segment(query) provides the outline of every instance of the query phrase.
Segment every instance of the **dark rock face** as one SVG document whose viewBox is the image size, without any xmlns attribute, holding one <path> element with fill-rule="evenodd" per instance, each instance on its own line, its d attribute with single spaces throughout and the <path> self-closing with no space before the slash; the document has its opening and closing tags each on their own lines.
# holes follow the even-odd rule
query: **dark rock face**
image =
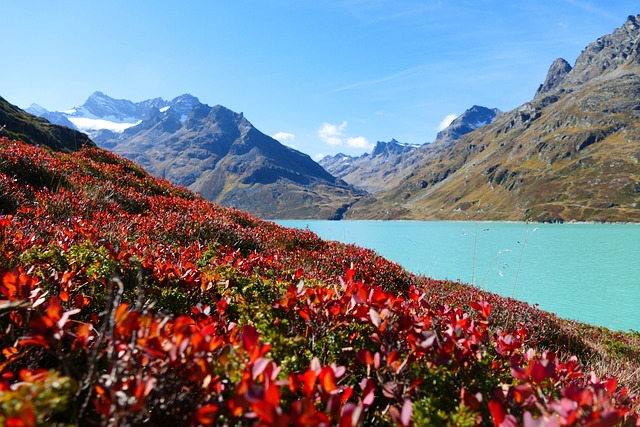
<svg viewBox="0 0 640 427">
<path fill-rule="evenodd" d="M 587 46 L 578 58 L 574 67 L 567 79 L 567 83 L 571 85 L 579 85 L 625 66 L 640 65 L 640 15 L 629 16 L 624 25 L 609 35 L 605 35 Z"/>
<path fill-rule="evenodd" d="M 374 148 L 371 153 L 371 158 L 382 156 L 390 156 L 397 155 L 408 152 L 416 148 L 413 146 L 399 143 L 397 140 L 393 139 L 388 142 L 378 142 Z"/>
<path fill-rule="evenodd" d="M 244 116 L 219 105 L 212 107 L 200 103 L 195 97 L 184 95 L 173 100 L 165 107 L 151 111 L 138 125 L 129 128 L 114 138 L 99 139 L 100 144 L 139 163 L 152 174 L 200 193 L 204 198 L 229 206 L 234 206 L 263 218 L 314 218 L 325 219 L 335 216 L 337 210 L 352 202 L 362 195 L 343 181 L 337 179 L 306 155 L 282 144 L 256 129 Z"/>
</svg>

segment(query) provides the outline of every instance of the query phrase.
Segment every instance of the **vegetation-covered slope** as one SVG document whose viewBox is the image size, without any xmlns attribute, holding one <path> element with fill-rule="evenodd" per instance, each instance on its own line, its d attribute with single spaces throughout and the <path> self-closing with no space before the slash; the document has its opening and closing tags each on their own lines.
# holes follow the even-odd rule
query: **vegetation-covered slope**
<svg viewBox="0 0 640 427">
<path fill-rule="evenodd" d="M 26 112 L 11 104 L 4 99 L 0 97 L 0 136 L 3 136 L 15 139 L 21 139 L 32 144 L 44 145 L 57 150 L 74 151 L 84 147 L 95 147 L 95 144 L 84 134 L 75 130 L 66 127 L 54 125 L 45 119 L 34 116 Z"/>
<path fill-rule="evenodd" d="M 632 392 L 639 387 L 640 335 L 614 332 L 562 320 L 517 301 L 501 298 L 468 286 L 414 276 L 366 249 L 321 240 L 309 231 L 289 230 L 232 209 L 222 208 L 165 181 L 154 179 L 133 163 L 95 147 L 68 155 L 4 138 L 0 142 L 0 423 L 7 425 L 299 425 L 447 425 L 452 426 L 637 425 L 638 402 Z"/>
<path fill-rule="evenodd" d="M 578 58 L 573 69 L 563 59 L 554 62 L 545 81 L 532 101 L 502 115 L 492 123 L 469 133 L 443 151 L 429 158 L 398 186 L 373 198 L 363 199 L 348 211 L 348 218 L 461 219 L 560 221 L 589 221 L 640 222 L 640 36 L 640 15 L 629 17 L 620 28 L 590 44 Z"/>
<path fill-rule="evenodd" d="M 612 76 L 585 84 L 575 91 L 537 99 L 516 110 L 506 113 L 494 122 L 464 137 L 437 157 L 430 159 L 399 187 L 378 196 L 378 200 L 354 205 L 349 212 L 350 218 L 465 219 L 558 221 L 597 221 L 640 222 L 640 118 L 639 114 L 640 72 L 631 68 L 628 74 Z"/>
</svg>

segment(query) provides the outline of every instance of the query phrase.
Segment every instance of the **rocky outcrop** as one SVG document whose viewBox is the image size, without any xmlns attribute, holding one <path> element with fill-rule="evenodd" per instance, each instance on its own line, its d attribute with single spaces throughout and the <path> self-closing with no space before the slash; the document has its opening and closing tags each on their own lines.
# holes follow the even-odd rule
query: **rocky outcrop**
<svg viewBox="0 0 640 427">
<path fill-rule="evenodd" d="M 549 94 L 554 92 L 571 90 L 596 78 L 607 76 L 612 77 L 633 71 L 634 67 L 640 65 L 640 15 L 634 15 L 628 17 L 625 23 L 611 34 L 603 36 L 588 45 L 578 57 L 573 68 L 563 59 L 557 59 L 551 66 L 546 79 L 536 93 L 536 97 Z"/>
<path fill-rule="evenodd" d="M 498 108 L 489 108 L 475 105 L 453 120 L 448 127 L 438 133 L 432 145 L 434 147 L 443 148 L 453 143 L 465 135 L 479 128 L 492 122 L 503 113 Z"/>
<path fill-rule="evenodd" d="M 572 69 L 571 65 L 563 58 L 557 58 L 552 64 L 548 72 L 545 80 L 543 84 L 541 84 L 536 93 L 536 97 L 544 95 L 559 87 L 562 83 L 567 75 Z"/>
</svg>

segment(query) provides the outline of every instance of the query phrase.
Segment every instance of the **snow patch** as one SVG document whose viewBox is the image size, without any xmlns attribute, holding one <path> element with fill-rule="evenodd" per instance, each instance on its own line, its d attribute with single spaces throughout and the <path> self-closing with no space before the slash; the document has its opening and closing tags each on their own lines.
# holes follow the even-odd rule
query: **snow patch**
<svg viewBox="0 0 640 427">
<path fill-rule="evenodd" d="M 104 129 L 119 133 L 131 127 L 141 123 L 141 119 L 134 123 L 124 123 L 109 121 L 110 120 L 88 118 L 76 117 L 70 117 L 68 118 L 81 132 L 87 132 L 87 131 Z"/>
<path fill-rule="evenodd" d="M 159 111 L 163 113 L 170 109 L 172 107 L 168 106 L 165 106 L 167 107 L 160 108 Z"/>
<path fill-rule="evenodd" d="M 70 110 L 62 111 L 62 113 L 63 113 L 71 115 L 71 114 L 75 114 L 77 110 L 75 109 L 68 109 Z"/>
</svg>

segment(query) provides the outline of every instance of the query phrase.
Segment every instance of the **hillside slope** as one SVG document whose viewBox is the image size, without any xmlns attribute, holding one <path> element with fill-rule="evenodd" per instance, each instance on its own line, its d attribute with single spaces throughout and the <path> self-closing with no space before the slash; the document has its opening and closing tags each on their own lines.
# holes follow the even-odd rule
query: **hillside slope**
<svg viewBox="0 0 640 427">
<path fill-rule="evenodd" d="M 21 139 L 30 144 L 47 146 L 55 150 L 70 151 L 75 151 L 83 147 L 95 147 L 95 145 L 85 134 L 68 128 L 63 126 L 57 126 L 44 119 L 32 115 L 11 104 L 4 99 L 0 97 L 0 136 L 3 136 L 15 139 Z"/>
<path fill-rule="evenodd" d="M 461 284 L 415 277 L 369 250 L 319 239 L 313 232 L 283 228 L 233 209 L 223 208 L 144 172 L 137 164 L 96 147 L 69 154 L 0 137 L 0 369 L 0 423 L 7 425 L 252 425 L 453 425 L 460 426 L 523 425 L 636 425 L 638 402 L 629 390 L 639 390 L 640 335 L 613 332 L 563 320 L 525 304 Z"/>
<path fill-rule="evenodd" d="M 363 200 L 349 211 L 349 218 L 468 219 L 558 221 L 640 221 L 640 32 L 639 17 L 631 16 L 621 28 L 589 45 L 577 60 L 574 68 L 567 67 L 566 61 L 554 61 L 547 78 L 532 101 L 501 116 L 492 123 L 466 135 L 435 158 L 427 160 L 406 182 L 374 199 Z"/>
<path fill-rule="evenodd" d="M 639 416 L 640 334 L 615 332 L 561 319 L 523 303 L 491 294 L 468 285 L 414 276 L 369 250 L 322 240 L 307 230 L 290 230 L 234 209 L 221 207 L 163 179 L 154 178 L 135 163 L 105 150 L 91 147 L 72 152 L 0 137 L 0 424 L 10 426 L 57 425 L 146 425 L 150 426 L 277 425 L 375 425 L 536 426 L 547 425 L 638 426 Z"/>
</svg>

